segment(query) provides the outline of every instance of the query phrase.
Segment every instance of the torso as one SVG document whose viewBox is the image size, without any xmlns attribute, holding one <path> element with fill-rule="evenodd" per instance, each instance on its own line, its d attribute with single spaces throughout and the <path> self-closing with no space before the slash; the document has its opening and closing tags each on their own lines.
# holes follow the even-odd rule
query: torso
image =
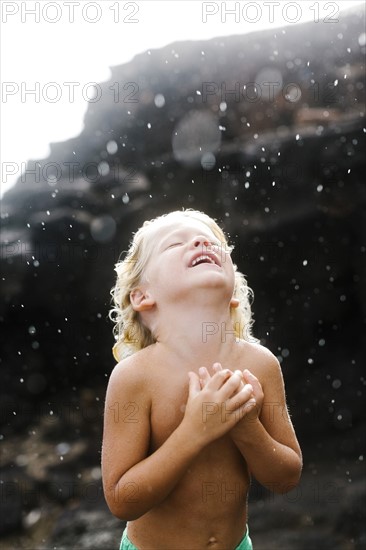
<svg viewBox="0 0 366 550">
<path fill-rule="evenodd" d="M 191 549 L 234 550 L 245 534 L 247 518 L 247 499 L 250 477 L 245 460 L 239 452 L 228 434 L 209 445 L 198 455 L 176 487 L 164 502 L 128 525 L 128 536 L 139 550 L 155 549 L 166 550 Z M 185 405 L 188 395 L 188 371 L 192 366 L 169 364 L 169 358 L 162 360 L 157 353 L 150 354 L 148 363 L 143 361 L 142 372 L 150 392 L 151 404 L 151 435 L 149 453 L 153 452 L 162 445 L 183 419 Z M 257 376 L 256 362 L 257 354 L 250 344 L 240 342 L 235 347 L 232 354 L 222 366 L 234 370 L 248 368 Z"/>
</svg>

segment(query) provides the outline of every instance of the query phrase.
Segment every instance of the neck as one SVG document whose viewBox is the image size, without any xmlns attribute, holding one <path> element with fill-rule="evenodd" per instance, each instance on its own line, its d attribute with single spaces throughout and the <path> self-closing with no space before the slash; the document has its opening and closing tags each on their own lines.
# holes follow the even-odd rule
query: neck
<svg viewBox="0 0 366 550">
<path fill-rule="evenodd" d="M 185 361 L 187 365 L 204 366 L 210 366 L 215 362 L 220 362 L 220 358 L 226 356 L 227 352 L 237 340 L 230 315 L 230 309 L 229 304 L 223 308 L 222 303 L 220 305 L 204 304 L 198 302 L 179 306 L 175 304 L 164 307 L 157 317 L 154 330 L 159 346 L 163 348 L 180 359 Z"/>
</svg>

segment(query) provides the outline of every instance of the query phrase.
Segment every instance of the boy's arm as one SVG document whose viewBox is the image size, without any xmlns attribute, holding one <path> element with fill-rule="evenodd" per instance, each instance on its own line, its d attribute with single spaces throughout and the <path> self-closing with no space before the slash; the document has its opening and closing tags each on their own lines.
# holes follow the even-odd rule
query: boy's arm
<svg viewBox="0 0 366 550">
<path fill-rule="evenodd" d="M 195 373 L 190 373 L 190 381 L 189 394 L 184 417 L 181 423 L 158 449 L 148 456 L 150 436 L 150 405 L 147 391 L 133 361 L 116 367 L 112 373 L 108 387 L 106 399 L 102 455 L 102 473 L 105 498 L 112 513 L 121 519 L 130 520 L 136 519 L 163 501 L 171 492 L 183 476 L 192 461 L 207 444 L 228 432 L 235 424 L 235 415 L 229 415 L 223 423 L 220 412 L 211 415 L 204 421 L 202 413 L 204 403 L 226 401 L 229 407 L 236 409 L 241 418 L 245 413 L 245 403 L 249 399 L 252 389 L 250 385 L 240 390 L 241 378 L 226 370 L 216 374 L 202 392 L 199 380 Z M 230 398 L 235 392 L 235 402 Z"/>
<path fill-rule="evenodd" d="M 296 486 L 300 478 L 302 466 L 302 454 L 288 412 L 286 404 L 284 384 L 281 369 L 277 359 L 269 350 L 262 348 L 262 357 L 258 358 L 262 365 L 260 369 L 263 388 L 264 398 L 259 416 L 255 409 L 235 425 L 229 434 L 245 459 L 252 474 L 262 485 L 275 492 L 282 493 L 288 492 Z M 259 383 L 247 376 L 246 380 L 251 382 L 254 389 Z"/>
</svg>

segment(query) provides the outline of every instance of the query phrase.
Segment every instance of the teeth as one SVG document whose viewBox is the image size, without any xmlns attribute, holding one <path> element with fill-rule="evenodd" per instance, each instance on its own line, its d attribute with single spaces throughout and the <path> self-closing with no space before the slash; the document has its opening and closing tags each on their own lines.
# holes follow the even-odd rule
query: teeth
<svg viewBox="0 0 366 550">
<path fill-rule="evenodd" d="M 193 260 L 191 267 L 193 267 L 199 262 L 204 260 L 208 260 L 210 263 L 215 264 L 215 263 L 212 258 L 206 255 L 202 255 Z"/>
</svg>

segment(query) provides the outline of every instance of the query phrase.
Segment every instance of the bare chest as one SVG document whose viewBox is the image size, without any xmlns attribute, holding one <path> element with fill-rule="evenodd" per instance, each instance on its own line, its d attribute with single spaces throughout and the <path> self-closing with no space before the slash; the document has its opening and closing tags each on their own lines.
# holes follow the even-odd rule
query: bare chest
<svg viewBox="0 0 366 550">
<path fill-rule="evenodd" d="M 188 377 L 179 376 L 179 378 L 174 380 L 167 380 L 162 377 L 157 376 L 152 383 L 151 390 L 152 401 L 151 412 L 151 446 L 153 450 L 161 446 L 182 421 L 188 396 Z"/>
</svg>

